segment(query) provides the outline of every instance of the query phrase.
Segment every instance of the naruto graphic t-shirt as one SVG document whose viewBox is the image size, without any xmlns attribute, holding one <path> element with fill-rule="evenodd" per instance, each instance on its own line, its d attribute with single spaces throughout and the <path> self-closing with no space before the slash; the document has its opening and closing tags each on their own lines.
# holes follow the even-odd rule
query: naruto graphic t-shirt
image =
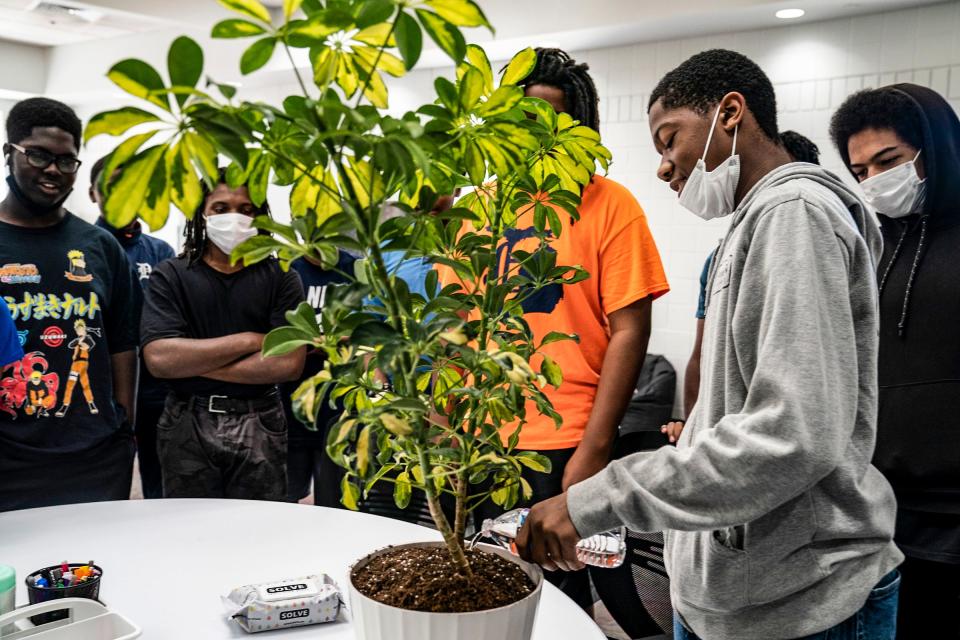
<svg viewBox="0 0 960 640">
<path fill-rule="evenodd" d="M 121 428 L 126 418 L 114 401 L 111 355 L 137 348 L 141 290 L 121 246 L 109 233 L 68 213 L 62 221 L 52 227 L 28 228 L 0 222 L 0 290 L 23 344 L 24 358 L 5 367 L 0 378 L 0 459 L 7 456 L 27 461 L 47 458 L 52 454 L 70 455 L 96 447 Z"/>
</svg>

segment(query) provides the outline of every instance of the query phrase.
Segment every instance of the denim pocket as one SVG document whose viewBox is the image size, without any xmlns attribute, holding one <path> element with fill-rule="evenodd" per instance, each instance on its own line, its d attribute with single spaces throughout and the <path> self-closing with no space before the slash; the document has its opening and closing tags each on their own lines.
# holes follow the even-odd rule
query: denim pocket
<svg viewBox="0 0 960 640">
<path fill-rule="evenodd" d="M 901 579 L 899 571 L 895 570 L 883 577 L 870 593 L 866 603 L 858 614 L 860 637 L 872 640 L 895 640 L 899 590 Z"/>
</svg>

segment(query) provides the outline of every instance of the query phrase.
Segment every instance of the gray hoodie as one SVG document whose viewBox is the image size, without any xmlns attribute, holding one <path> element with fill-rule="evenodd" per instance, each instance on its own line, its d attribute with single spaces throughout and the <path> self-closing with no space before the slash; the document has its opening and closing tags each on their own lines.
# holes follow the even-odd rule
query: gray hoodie
<svg viewBox="0 0 960 640">
<path fill-rule="evenodd" d="M 900 563 L 903 557 L 892 542 L 896 505 L 890 485 L 870 463 L 876 436 L 878 319 L 875 262 L 881 251 L 881 236 L 860 199 L 833 174 L 812 164 L 793 163 L 774 170 L 753 187 L 733 214 L 731 226 L 716 255 L 709 280 L 699 399 L 677 446 L 636 454 L 611 463 L 604 471 L 568 489 L 568 509 L 582 537 L 623 524 L 638 531 L 666 531 L 665 559 L 670 576 L 673 603 L 689 628 L 706 640 L 767 640 L 797 638 L 833 627 L 860 610 L 873 586 Z"/>
</svg>

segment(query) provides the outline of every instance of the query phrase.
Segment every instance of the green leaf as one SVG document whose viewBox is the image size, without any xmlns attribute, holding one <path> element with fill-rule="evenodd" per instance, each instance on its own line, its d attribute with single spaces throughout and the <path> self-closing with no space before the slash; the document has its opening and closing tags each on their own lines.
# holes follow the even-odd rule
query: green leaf
<svg viewBox="0 0 960 640">
<path fill-rule="evenodd" d="M 567 340 L 573 340 L 579 342 L 579 337 L 575 334 L 570 334 L 554 331 L 550 331 L 544 338 L 540 344 L 540 348 L 548 344 L 555 342 Z"/>
<path fill-rule="evenodd" d="M 346 508 L 354 511 L 358 510 L 358 501 L 360 497 L 360 491 L 359 486 L 349 480 L 349 476 L 345 475 L 341 482 L 341 491 L 342 493 L 341 502 Z"/>
<path fill-rule="evenodd" d="M 414 67 L 419 59 L 422 51 L 422 31 L 420 26 L 412 16 L 404 12 L 399 14 L 395 24 L 395 34 L 397 45 L 404 63 L 405 67 L 408 71 Z"/>
<path fill-rule="evenodd" d="M 267 32 L 266 29 L 259 25 L 242 19 L 227 19 L 215 24 L 211 32 L 211 37 L 220 39 L 249 37 L 263 34 Z"/>
<path fill-rule="evenodd" d="M 110 188 L 105 205 L 107 221 L 115 227 L 123 227 L 131 223 L 143 209 L 145 202 L 145 196 L 151 189 L 151 182 L 158 164 L 162 164 L 165 150 L 165 145 L 156 145 L 141 152 L 131 161 L 124 163 L 122 172 Z"/>
<path fill-rule="evenodd" d="M 412 487 L 408 473 L 404 471 L 397 475 L 394 487 L 394 499 L 396 506 L 400 509 L 406 509 L 410 502 L 412 495 Z"/>
<path fill-rule="evenodd" d="M 455 25 L 471 27 L 478 26 L 490 26 L 481 9 L 471 0 L 426 0 L 425 4 L 432 9 L 445 20 Z"/>
<path fill-rule="evenodd" d="M 313 337 L 298 328 L 288 326 L 284 326 L 273 329 L 264 337 L 262 352 L 264 357 L 270 357 L 288 354 L 305 345 L 312 345 L 314 342 Z"/>
<path fill-rule="evenodd" d="M 534 68 L 536 64 L 536 53 L 533 48 L 528 47 L 515 55 L 510 62 L 504 72 L 501 81 L 501 86 L 508 85 L 515 85 L 526 77 Z"/>
<path fill-rule="evenodd" d="M 273 54 L 277 42 L 276 38 L 271 36 L 257 41 L 246 50 L 241 57 L 240 68 L 242 74 L 246 75 L 261 68 L 268 63 Z"/>
<path fill-rule="evenodd" d="M 180 36 L 172 43 L 168 53 L 168 72 L 173 86 L 194 88 L 201 77 L 204 64 L 204 56 L 201 47 L 192 39 L 186 36 Z M 185 94 L 177 94 L 175 97 L 181 108 L 190 96 Z"/>
<path fill-rule="evenodd" d="M 362 5 L 356 21 L 356 27 L 361 30 L 371 26 L 386 22 L 393 15 L 394 5 L 390 0 L 366 0 Z"/>
<path fill-rule="evenodd" d="M 329 24 L 324 21 L 323 16 L 318 16 L 305 21 L 299 21 L 288 29 L 287 33 L 290 38 L 298 37 L 317 42 L 321 41 L 327 36 L 340 30 L 338 26 Z"/>
<path fill-rule="evenodd" d="M 302 4 L 302 0 L 284 0 L 283 5 L 284 16 L 286 20 L 289 20 L 292 15 L 299 9 L 301 4 Z"/>
<path fill-rule="evenodd" d="M 484 80 L 484 95 L 489 95 L 494 89 L 492 69 L 488 58 L 483 48 L 475 44 L 467 44 L 465 62 L 458 69 L 458 80 L 465 72 L 468 64 L 476 68 L 483 74 Z"/>
<path fill-rule="evenodd" d="M 128 160 L 135 155 L 140 148 L 151 138 L 158 132 L 153 131 L 132 136 L 120 144 L 114 151 L 110 153 L 99 178 L 101 187 L 107 184 L 108 178 L 110 176 Z"/>
<path fill-rule="evenodd" d="M 466 42 L 460 30 L 454 25 L 435 14 L 422 10 L 417 10 L 417 15 L 423 27 L 434 42 L 458 65 L 466 55 Z"/>
<path fill-rule="evenodd" d="M 544 356 L 544 360 L 541 368 L 541 372 L 550 384 L 556 388 L 559 388 L 563 380 L 562 372 L 560 367 L 553 359 L 548 356 Z"/>
<path fill-rule="evenodd" d="M 460 82 L 459 95 L 460 104 L 465 111 L 470 111 L 476 106 L 483 94 L 484 80 L 482 73 L 474 67 L 469 67 Z"/>
<path fill-rule="evenodd" d="M 155 114 L 135 107 L 124 107 L 119 109 L 97 114 L 90 119 L 84 132 L 84 143 L 98 135 L 105 134 L 117 136 L 124 133 L 134 126 L 148 122 L 155 122 L 161 120 Z"/>
<path fill-rule="evenodd" d="M 184 140 L 190 156 L 194 164 L 208 180 L 213 180 L 217 179 L 218 173 L 218 160 L 216 148 L 205 138 L 193 132 L 188 131 L 184 135 Z M 183 212 L 189 215 L 193 213 Z"/>
<path fill-rule="evenodd" d="M 246 183 L 251 200 L 257 207 L 262 206 L 266 199 L 271 166 L 271 156 L 266 153 L 262 153 L 257 159 L 251 171 Z"/>
<path fill-rule="evenodd" d="M 123 90 L 136 97 L 144 99 L 160 107 L 166 111 L 170 111 L 170 105 L 165 96 L 150 93 L 154 91 L 162 91 L 165 87 L 159 73 L 151 66 L 142 60 L 132 59 L 126 59 L 115 64 L 107 73 L 107 77 Z"/>
<path fill-rule="evenodd" d="M 486 171 L 483 156 L 474 142 L 468 141 L 465 148 L 464 160 L 471 183 L 477 186 L 482 185 L 486 176 Z"/>
<path fill-rule="evenodd" d="M 257 0 L 218 0 L 220 4 L 231 10 L 259 20 L 269 25 L 271 21 L 270 15 L 266 7 Z"/>
</svg>

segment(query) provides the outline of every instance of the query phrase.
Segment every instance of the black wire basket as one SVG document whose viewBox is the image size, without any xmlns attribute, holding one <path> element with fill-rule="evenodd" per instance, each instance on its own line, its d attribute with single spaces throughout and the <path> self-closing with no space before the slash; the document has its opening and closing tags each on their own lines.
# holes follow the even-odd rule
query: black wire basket
<svg viewBox="0 0 960 640">
<path fill-rule="evenodd" d="M 27 591 L 30 604 L 37 604 L 57 599 L 77 597 L 98 600 L 102 571 L 99 566 L 82 563 L 71 563 L 67 565 L 72 570 L 85 566 L 89 566 L 97 571 L 98 575 L 90 577 L 84 581 L 65 587 L 58 588 L 51 572 L 62 568 L 62 565 L 55 565 L 30 573 L 26 580 Z M 69 612 L 66 608 L 32 616 L 30 621 L 36 626 L 68 618 Z M 33 577 L 44 577 L 51 586 L 39 587 L 33 584 Z"/>
</svg>

